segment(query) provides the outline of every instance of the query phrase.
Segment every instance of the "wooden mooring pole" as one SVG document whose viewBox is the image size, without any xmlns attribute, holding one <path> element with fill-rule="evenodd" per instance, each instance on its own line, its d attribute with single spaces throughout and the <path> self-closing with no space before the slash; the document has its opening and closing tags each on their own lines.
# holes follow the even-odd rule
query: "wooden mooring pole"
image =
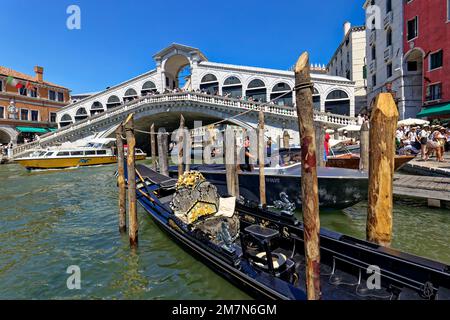
<svg viewBox="0 0 450 320">
<path fill-rule="evenodd" d="M 380 245 L 390 246 L 392 239 L 393 215 L 393 185 L 395 154 L 396 150 L 395 136 L 399 114 L 394 100 L 391 93 L 381 93 L 376 98 L 370 122 L 370 147 L 369 170 L 368 211 L 367 217 L 366 236 L 368 241 L 376 243 Z"/>
<path fill-rule="evenodd" d="M 115 134 L 116 134 L 117 157 L 118 169 L 118 178 L 117 183 L 118 181 L 119 195 L 119 229 L 120 233 L 126 233 L 126 185 L 125 180 L 124 157 L 124 148 L 122 136 L 123 136 L 123 127 L 121 124 L 116 130 Z"/>
<path fill-rule="evenodd" d="M 183 148 L 184 140 L 184 126 L 185 120 L 182 114 L 180 117 L 180 124 L 178 132 L 178 139 L 177 143 L 178 149 L 178 177 L 182 176 L 184 172 L 183 163 L 184 165 L 183 153 L 184 155 L 184 146 Z"/>
<path fill-rule="evenodd" d="M 324 128 L 320 123 L 316 123 L 314 129 L 315 127 L 316 139 L 316 143 L 317 159 L 316 157 L 318 167 L 324 167 L 325 165 L 325 150 L 324 143 L 325 135 Z"/>
<path fill-rule="evenodd" d="M 265 145 L 264 132 L 265 128 L 264 119 L 264 111 L 260 109 L 259 113 L 258 132 L 258 148 L 259 170 L 259 182 L 260 200 L 260 204 L 264 209 L 267 205 L 266 196 L 265 171 Z"/>
<path fill-rule="evenodd" d="M 165 130 L 166 129 L 160 128 L 158 132 L 157 138 L 158 144 L 159 167 L 159 172 L 163 175 L 169 176 L 168 167 L 168 136 Z"/>
<path fill-rule="evenodd" d="M 151 149 L 152 164 L 151 166 L 154 171 L 158 170 L 157 169 L 157 165 L 156 146 L 155 127 L 154 123 L 152 123 L 151 126 L 150 131 Z"/>
<path fill-rule="evenodd" d="M 362 171 L 366 171 L 366 173 L 369 169 L 369 151 L 370 153 L 369 144 L 369 127 L 368 122 L 364 122 L 361 127 L 360 134 L 360 156 L 359 169 Z"/>
<path fill-rule="evenodd" d="M 184 136 L 185 142 L 184 147 L 185 167 L 185 171 L 188 172 L 190 171 L 191 161 L 192 161 L 191 157 L 192 147 L 192 140 L 191 135 L 188 129 L 186 128 L 185 127 Z"/>
<path fill-rule="evenodd" d="M 319 300 L 321 295 L 320 286 L 320 245 L 319 241 L 320 229 L 319 211 L 318 188 L 315 133 L 313 115 L 312 86 L 310 72 L 309 55 L 305 52 L 299 58 L 295 66 L 295 77 L 296 101 L 300 135 L 301 139 L 302 167 L 301 188 L 302 186 L 302 206 L 304 230 L 304 239 L 306 263 L 306 276 L 307 296 L 309 300 Z"/>
<path fill-rule="evenodd" d="M 235 185 L 236 170 L 235 155 L 235 151 L 236 147 L 234 141 L 235 137 L 234 136 L 234 131 L 231 127 L 227 126 L 224 137 L 224 146 L 223 146 L 225 153 L 226 180 L 227 184 L 227 190 L 228 194 L 232 196 L 236 196 Z"/>
<path fill-rule="evenodd" d="M 136 143 L 134 131 L 134 118 L 133 114 L 129 115 L 124 124 L 128 148 L 127 155 L 128 188 L 128 203 L 129 225 L 129 236 L 130 246 L 135 247 L 138 243 L 138 221 L 137 217 L 136 194 L 136 182 L 135 159 L 135 147 Z"/>
</svg>

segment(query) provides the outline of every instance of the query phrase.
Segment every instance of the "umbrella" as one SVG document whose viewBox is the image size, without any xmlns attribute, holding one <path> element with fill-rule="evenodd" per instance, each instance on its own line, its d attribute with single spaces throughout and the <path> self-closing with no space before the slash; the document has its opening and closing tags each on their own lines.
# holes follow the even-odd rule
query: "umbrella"
<svg viewBox="0 0 450 320">
<path fill-rule="evenodd" d="M 348 126 L 338 129 L 339 132 L 346 131 L 348 132 L 357 131 L 359 132 L 361 129 L 361 125 L 348 125 Z"/>
<path fill-rule="evenodd" d="M 431 122 L 424 120 L 420 119 L 416 119 L 410 118 L 408 119 L 402 120 L 398 122 L 398 126 L 406 126 L 423 125 L 427 125 Z"/>
</svg>

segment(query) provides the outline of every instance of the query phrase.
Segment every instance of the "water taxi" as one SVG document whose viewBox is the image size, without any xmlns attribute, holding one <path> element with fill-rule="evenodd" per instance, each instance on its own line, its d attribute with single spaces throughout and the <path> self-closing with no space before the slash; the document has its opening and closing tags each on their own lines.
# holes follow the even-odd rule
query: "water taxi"
<svg viewBox="0 0 450 320">
<path fill-rule="evenodd" d="M 42 149 L 34 151 L 27 156 L 14 160 L 24 167 L 29 170 L 61 169 L 85 166 L 112 164 L 117 162 L 115 139 L 104 138 L 92 140 L 82 145 L 72 144 L 55 148 Z M 136 160 L 145 160 L 146 154 L 141 149 L 135 148 L 135 154 Z M 125 153 L 128 151 L 125 148 Z"/>
</svg>

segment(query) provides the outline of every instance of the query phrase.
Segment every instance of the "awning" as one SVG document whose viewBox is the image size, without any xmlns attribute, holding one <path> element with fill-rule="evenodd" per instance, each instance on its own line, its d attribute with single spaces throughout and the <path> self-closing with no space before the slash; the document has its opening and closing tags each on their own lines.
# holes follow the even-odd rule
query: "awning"
<svg viewBox="0 0 450 320">
<path fill-rule="evenodd" d="M 417 117 L 423 118 L 426 117 L 436 116 L 443 115 L 450 115 L 450 103 L 445 103 L 447 104 L 443 104 L 422 109 L 422 111 L 417 114 Z"/>
<path fill-rule="evenodd" d="M 48 131 L 44 128 L 31 127 L 17 126 L 16 129 L 21 132 L 24 133 L 48 133 Z"/>
</svg>

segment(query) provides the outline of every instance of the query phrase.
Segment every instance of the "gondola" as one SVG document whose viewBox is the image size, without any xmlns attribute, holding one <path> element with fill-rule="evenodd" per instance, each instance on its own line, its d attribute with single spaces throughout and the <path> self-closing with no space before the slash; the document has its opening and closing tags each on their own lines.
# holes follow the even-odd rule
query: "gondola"
<svg viewBox="0 0 450 320">
<path fill-rule="evenodd" d="M 368 174 L 357 170 L 350 170 L 338 168 L 330 168 L 318 167 L 319 205 L 321 210 L 341 210 L 352 206 L 367 198 L 368 182 Z M 265 173 L 267 203 L 271 206 L 275 206 L 280 209 L 293 211 L 301 208 L 301 192 L 300 188 L 301 170 L 301 163 L 295 163 L 290 165 L 282 167 L 264 167 Z M 206 179 L 215 185 L 223 197 L 227 192 L 226 181 L 226 171 L 224 165 L 191 165 L 191 169 L 202 173 Z M 239 183 L 240 193 L 244 198 L 255 201 L 259 200 L 259 168 L 256 166 L 252 172 L 239 172 Z M 169 167 L 169 173 L 172 177 L 176 177 L 178 173 L 176 165 Z"/>
<path fill-rule="evenodd" d="M 137 165 L 137 200 L 157 225 L 181 246 L 216 272 L 255 298 L 276 299 L 306 299 L 305 288 L 305 263 L 302 225 L 295 217 L 261 209 L 253 202 L 242 199 L 226 198 L 219 198 L 219 208 L 216 213 L 203 215 L 193 222 L 186 223 L 175 211 L 180 200 L 184 201 L 189 198 L 178 198 L 187 188 L 180 187 L 178 180 L 157 173 L 144 165 Z M 322 229 L 320 234 L 321 252 L 321 299 L 342 300 L 430 300 L 450 299 L 450 266 L 376 245 L 334 232 Z M 214 188 L 208 181 L 196 183 L 190 190 L 191 195 L 206 190 L 208 194 L 213 194 Z M 380 278 L 379 286 L 374 288 L 370 285 L 370 269 Z M 230 199 L 236 207 L 222 209 L 222 200 L 230 205 Z M 198 201 L 193 207 L 199 208 Z"/>
</svg>

